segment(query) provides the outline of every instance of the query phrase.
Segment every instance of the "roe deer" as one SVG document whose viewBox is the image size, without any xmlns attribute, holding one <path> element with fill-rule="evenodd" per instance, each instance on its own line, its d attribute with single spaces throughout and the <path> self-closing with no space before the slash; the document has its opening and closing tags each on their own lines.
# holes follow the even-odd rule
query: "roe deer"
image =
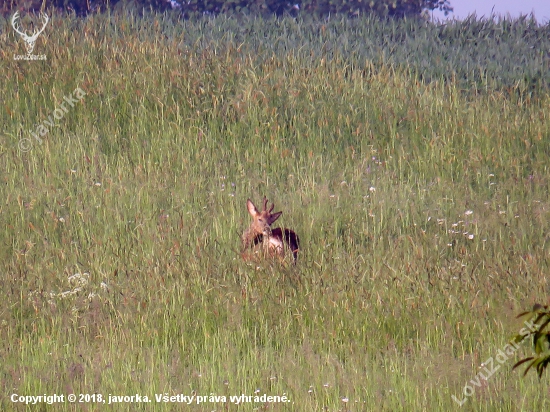
<svg viewBox="0 0 550 412">
<path fill-rule="evenodd" d="M 271 228 L 271 225 L 281 216 L 282 212 L 271 213 L 274 208 L 274 203 L 268 211 L 267 209 L 268 200 L 264 196 L 263 203 L 263 210 L 259 211 L 249 198 L 247 201 L 247 209 L 253 220 L 252 224 L 244 232 L 242 236 L 242 255 L 246 260 L 251 256 L 245 252 L 251 248 L 254 254 L 262 253 L 264 257 L 273 256 L 277 256 L 284 259 L 285 253 L 285 242 L 293 256 L 293 263 L 296 264 L 297 256 L 299 248 L 299 239 L 296 233 L 290 229 L 282 228 Z"/>
</svg>

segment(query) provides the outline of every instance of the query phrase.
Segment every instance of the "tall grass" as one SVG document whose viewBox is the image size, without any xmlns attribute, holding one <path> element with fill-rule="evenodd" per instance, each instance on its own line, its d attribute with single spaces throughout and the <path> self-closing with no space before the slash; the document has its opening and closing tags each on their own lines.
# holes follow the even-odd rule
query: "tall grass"
<svg viewBox="0 0 550 412">
<path fill-rule="evenodd" d="M 395 29 L 397 23 L 356 20 L 320 23 L 283 20 L 239 22 L 229 19 L 176 22 L 165 16 L 136 17 L 117 15 L 76 20 L 53 18 L 50 32 L 36 43 L 49 59 L 42 62 L 16 62 L 10 55 L 23 46 L 6 28 L 0 38 L 0 46 L 6 74 L 0 88 L 1 150 L 0 259 L 4 294 L 0 306 L 1 410 L 26 410 L 23 405 L 10 402 L 10 395 L 70 394 L 149 395 L 153 403 L 110 405 L 111 410 L 182 410 L 182 403 L 155 403 L 154 394 L 219 395 L 287 394 L 291 403 L 194 404 L 190 410 L 448 410 L 458 407 L 452 397 L 463 398 L 463 388 L 521 327 L 513 316 L 533 303 L 547 301 L 550 124 L 548 110 L 550 100 L 543 81 L 530 84 L 522 77 L 549 64 L 543 46 L 509 55 L 530 62 L 514 71 L 496 58 L 495 76 L 478 76 L 478 70 L 446 70 L 446 65 L 424 67 L 421 58 L 405 53 L 410 33 L 457 30 L 455 26 Z M 284 213 L 280 223 L 298 232 L 303 245 L 296 268 L 269 263 L 248 266 L 238 255 L 240 233 L 249 223 L 244 202 L 265 195 Z M 511 372 L 511 359 L 469 397 L 463 408 L 470 410 L 545 410 L 549 402 L 536 379 Z M 38 141 L 31 135 L 77 87 L 87 93 Z M 417 54 L 444 61 L 443 55 L 428 38 Z M 482 50 L 465 37 L 466 61 Z M 40 410 L 73 410 L 72 404 L 40 405 Z M 525 42 L 548 29 L 528 27 Z M 29 151 L 19 150 L 18 142 L 28 137 L 32 145 Z M 525 20 L 506 26 L 509 33 L 518 33 Z M 501 48 L 519 47 L 517 34 Z M 86 404 L 87 410 L 105 410 L 104 404 Z M 469 22 L 472 34 L 484 22 Z"/>
</svg>

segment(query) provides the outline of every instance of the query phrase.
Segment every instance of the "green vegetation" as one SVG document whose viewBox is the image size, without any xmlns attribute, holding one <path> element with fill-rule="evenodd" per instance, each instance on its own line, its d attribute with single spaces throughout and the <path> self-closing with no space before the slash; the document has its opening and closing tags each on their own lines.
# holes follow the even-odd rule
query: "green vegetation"
<svg viewBox="0 0 550 412">
<path fill-rule="evenodd" d="M 542 377 L 547 368 L 550 363 L 550 330 L 547 330 L 550 323 L 550 312 L 548 305 L 544 306 L 539 304 L 535 304 L 532 311 L 521 313 L 517 318 L 524 318 L 533 324 L 532 331 L 528 330 L 516 335 L 514 341 L 521 342 L 528 339 L 532 341 L 534 351 L 536 355 L 528 357 L 518 362 L 514 365 L 514 369 L 527 362 L 529 362 L 525 370 L 524 375 L 530 370 L 536 371 L 539 378 Z"/>
<path fill-rule="evenodd" d="M 363 19 L 325 21 L 209 19 L 181 22 L 159 14 L 140 18 L 116 15 L 63 20 L 53 17 L 50 28 L 38 39 L 34 53 L 47 54 L 46 61 L 14 61 L 11 55 L 25 52 L 22 42 L 3 21 L 0 50 L 5 75 L 0 87 L 0 220 L 0 270 L 4 292 L 0 307 L 0 410 L 76 410 L 70 403 L 25 407 L 10 400 L 11 394 L 28 395 L 56 394 L 149 395 L 151 404 L 86 405 L 89 411 L 173 410 L 406 411 L 458 409 L 488 411 L 548 410 L 550 402 L 534 373 L 522 378 L 511 369 L 515 361 L 530 354 L 530 347 L 521 348 L 486 380 L 478 380 L 487 360 L 498 355 L 510 336 L 523 328 L 513 314 L 548 297 L 550 141 L 548 26 L 536 27 L 528 21 L 470 22 L 441 27 L 407 21 L 397 23 Z M 246 264 L 239 256 L 240 235 L 250 221 L 245 204 L 247 197 L 259 201 L 265 194 L 284 215 L 277 222 L 298 232 L 302 248 L 297 267 Z M 252 395 L 288 395 L 292 403 L 199 404 L 155 403 L 154 394 Z"/>
<path fill-rule="evenodd" d="M 116 9 L 116 10 L 132 8 L 137 11 L 148 10 L 161 11 L 172 10 L 186 17 L 207 14 L 230 14 L 263 16 L 278 15 L 302 15 L 309 16 L 313 14 L 320 16 L 339 14 L 354 16 L 369 14 L 381 17 L 420 17 L 425 11 L 442 10 L 447 16 L 453 9 L 448 0 L 371 0 L 367 1 L 359 0 L 297 0 L 293 1 L 285 0 L 5 0 L 0 7 L 0 14 L 4 15 L 13 13 L 17 10 L 35 11 L 49 9 L 63 10 L 67 12 L 82 15 Z"/>
</svg>

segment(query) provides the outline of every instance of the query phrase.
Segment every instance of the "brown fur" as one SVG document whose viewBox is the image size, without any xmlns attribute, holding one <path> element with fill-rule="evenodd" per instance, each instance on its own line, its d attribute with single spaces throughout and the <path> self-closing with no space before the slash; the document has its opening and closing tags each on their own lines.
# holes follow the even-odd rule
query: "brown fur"
<svg viewBox="0 0 550 412">
<path fill-rule="evenodd" d="M 263 205 L 263 210 L 259 211 L 249 198 L 247 201 L 247 208 L 253 219 L 252 223 L 244 232 L 242 236 L 242 254 L 243 258 L 248 259 L 259 254 L 264 258 L 277 256 L 284 260 L 285 250 L 287 247 L 292 253 L 294 265 L 296 263 L 299 246 L 299 238 L 295 232 L 286 228 L 271 228 L 271 226 L 280 216 L 282 212 L 271 213 L 274 208 L 274 203 L 268 211 L 267 207 L 268 201 L 264 196 Z M 252 256 L 249 254 L 252 250 Z"/>
</svg>

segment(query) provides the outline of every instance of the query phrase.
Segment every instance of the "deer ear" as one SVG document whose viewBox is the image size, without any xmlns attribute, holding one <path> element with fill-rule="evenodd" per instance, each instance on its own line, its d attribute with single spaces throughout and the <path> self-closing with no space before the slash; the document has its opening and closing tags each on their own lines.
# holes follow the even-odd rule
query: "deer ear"
<svg viewBox="0 0 550 412">
<path fill-rule="evenodd" d="M 249 198 L 247 201 L 247 207 L 248 211 L 251 216 L 256 217 L 259 213 L 259 212 L 255 206 Z"/>
<path fill-rule="evenodd" d="M 270 215 L 268 219 L 268 224 L 271 225 L 273 223 L 282 215 L 282 211 Z"/>
</svg>

